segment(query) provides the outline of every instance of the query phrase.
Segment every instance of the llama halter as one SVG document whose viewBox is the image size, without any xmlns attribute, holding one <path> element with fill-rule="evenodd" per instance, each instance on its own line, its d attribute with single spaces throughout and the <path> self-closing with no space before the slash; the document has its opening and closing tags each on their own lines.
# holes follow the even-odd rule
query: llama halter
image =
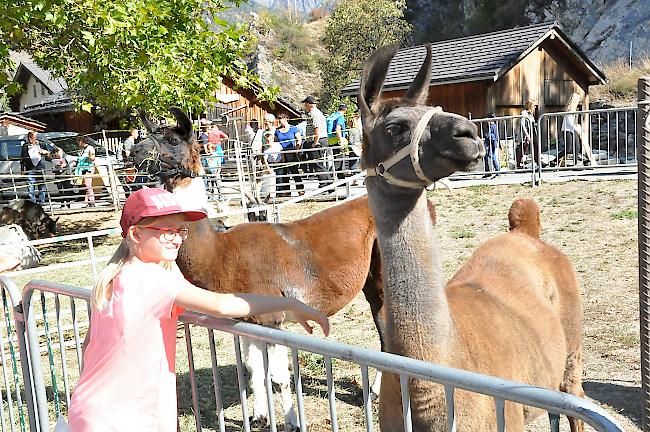
<svg viewBox="0 0 650 432">
<path fill-rule="evenodd" d="M 141 170 L 148 174 L 149 178 L 153 179 L 159 176 L 170 178 L 177 176 L 195 178 L 201 174 L 182 167 L 178 168 L 165 168 L 161 167 L 164 162 L 167 166 L 173 167 L 174 161 L 162 154 L 155 147 L 147 152 L 147 157 L 142 160 L 137 167 L 139 172 Z M 161 145 L 160 140 L 156 137 L 155 132 L 150 135 L 149 139 L 150 139 L 160 146 Z"/>
<path fill-rule="evenodd" d="M 417 124 L 409 144 L 401 149 L 395 154 L 385 161 L 378 164 L 376 168 L 370 168 L 366 169 L 366 177 L 377 176 L 382 177 L 389 183 L 393 185 L 398 186 L 419 189 L 425 188 L 435 183 L 434 181 L 427 177 L 422 168 L 419 162 L 419 158 L 420 140 L 430 121 L 434 114 L 442 111 L 442 107 L 431 107 L 422 117 Z M 407 156 L 410 156 L 413 168 L 417 176 L 421 181 L 411 181 L 400 179 L 392 175 L 388 171 L 389 169 Z"/>
</svg>

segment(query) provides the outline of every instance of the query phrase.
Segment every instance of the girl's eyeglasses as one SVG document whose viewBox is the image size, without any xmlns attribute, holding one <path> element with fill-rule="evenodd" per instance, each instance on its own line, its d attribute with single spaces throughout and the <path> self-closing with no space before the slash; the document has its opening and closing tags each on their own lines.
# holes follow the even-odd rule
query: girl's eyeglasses
<svg viewBox="0 0 650 432">
<path fill-rule="evenodd" d="M 158 231 L 161 233 L 160 235 L 164 240 L 169 241 L 173 241 L 176 237 L 178 234 L 181 238 L 183 240 L 187 239 L 189 233 L 189 229 L 184 227 L 180 228 L 163 228 L 151 226 L 141 226 L 141 228 L 150 229 Z"/>
</svg>

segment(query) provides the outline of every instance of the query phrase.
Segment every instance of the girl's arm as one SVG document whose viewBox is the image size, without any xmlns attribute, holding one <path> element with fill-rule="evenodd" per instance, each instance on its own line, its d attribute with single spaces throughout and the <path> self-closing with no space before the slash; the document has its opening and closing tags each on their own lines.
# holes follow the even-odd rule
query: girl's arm
<svg viewBox="0 0 650 432">
<path fill-rule="evenodd" d="M 327 337 L 329 333 L 329 322 L 327 317 L 319 311 L 297 300 L 291 298 L 250 294 L 224 294 L 211 292 L 187 283 L 176 296 L 175 304 L 183 308 L 218 317 L 238 318 L 283 311 L 287 312 L 288 319 L 299 322 L 310 335 L 314 329 L 307 322 L 313 321 L 320 325 Z"/>
</svg>

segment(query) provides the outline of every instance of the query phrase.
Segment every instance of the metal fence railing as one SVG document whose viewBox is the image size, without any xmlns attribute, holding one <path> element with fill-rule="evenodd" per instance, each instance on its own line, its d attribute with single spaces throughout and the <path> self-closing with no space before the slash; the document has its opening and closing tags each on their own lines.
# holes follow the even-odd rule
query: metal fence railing
<svg viewBox="0 0 650 432">
<path fill-rule="evenodd" d="M 184 430 L 200 430 L 204 427 L 225 431 L 224 405 L 221 391 L 224 385 L 232 386 L 225 377 L 237 382 L 241 419 L 234 419 L 244 431 L 251 431 L 248 415 L 247 393 L 239 339 L 248 338 L 265 344 L 275 344 L 288 347 L 293 365 L 294 389 L 298 410 L 298 419 L 301 430 L 307 430 L 308 423 L 327 422 L 333 431 L 339 428 L 334 368 L 348 362 L 360 372 L 361 378 L 358 384 L 363 395 L 363 414 L 365 430 L 373 431 L 375 422 L 369 398 L 369 367 L 399 375 L 402 384 L 411 379 L 432 381 L 444 386 L 448 402 L 447 411 L 449 431 L 463 426 L 455 416 L 454 395 L 459 390 L 481 393 L 493 399 L 500 432 L 505 430 L 505 401 L 511 401 L 545 410 L 549 413 L 551 430 L 559 431 L 559 415 L 570 416 L 584 421 L 598 431 L 619 431 L 623 430 L 607 412 L 589 401 L 571 395 L 394 355 L 232 320 L 214 318 L 194 313 L 184 313 L 180 319 L 183 325 L 189 371 L 191 405 L 194 425 L 185 422 Z M 22 324 L 16 336 L 19 341 L 23 336 L 27 348 L 20 351 L 21 357 L 29 352 L 30 364 L 25 381 L 27 387 L 33 386 L 33 402 L 28 411 L 31 430 L 47 431 L 59 414 L 66 414 L 70 396 L 81 367 L 81 341 L 83 337 L 83 322 L 88 320 L 90 290 L 42 281 L 31 281 L 23 290 L 22 303 L 13 308 L 16 324 Z M 303 383 L 305 378 L 299 358 L 305 353 L 321 358 L 326 373 L 324 379 L 327 388 L 326 399 L 320 399 L 320 403 L 330 408 L 318 410 L 328 418 L 314 418 L 315 412 L 305 409 Z M 218 369 L 223 363 L 223 346 L 217 353 L 214 332 L 233 341 L 236 374 L 220 376 Z M 212 392 L 209 396 L 205 387 L 199 387 L 198 376 L 194 364 L 199 333 L 208 337 L 208 344 L 200 344 L 210 352 L 210 366 L 201 372 L 201 384 L 210 381 Z M 402 385 L 405 430 L 411 430 L 408 385 Z M 268 352 L 263 349 L 266 394 L 272 395 L 269 369 Z M 271 430 L 276 430 L 276 422 L 271 398 L 268 399 Z M 1 278 L 0 283 L 11 286 L 7 278 Z M 47 310 L 54 310 L 54 318 L 50 317 Z"/>
</svg>

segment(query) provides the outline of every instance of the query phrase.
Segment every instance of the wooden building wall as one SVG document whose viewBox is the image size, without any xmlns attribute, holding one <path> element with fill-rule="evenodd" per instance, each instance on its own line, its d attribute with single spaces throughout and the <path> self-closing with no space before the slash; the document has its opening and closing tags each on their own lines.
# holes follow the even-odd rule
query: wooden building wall
<svg viewBox="0 0 650 432">
<path fill-rule="evenodd" d="M 489 81 L 475 81 L 455 84 L 434 85 L 429 88 L 428 104 L 442 107 L 444 111 L 455 113 L 468 117 L 477 118 L 485 116 L 489 111 L 486 111 L 487 95 Z M 382 98 L 398 97 L 404 95 L 406 90 L 397 90 L 382 92 Z"/>
<path fill-rule="evenodd" d="M 275 103 L 273 109 L 268 102 L 258 100 L 253 90 L 245 89 L 236 89 L 233 81 L 224 77 L 220 88 L 215 93 L 217 94 L 238 95 L 239 99 L 233 102 L 227 103 L 219 103 L 219 105 L 231 109 L 243 107 L 241 110 L 236 111 L 229 115 L 230 118 L 237 119 L 241 121 L 244 125 L 254 119 L 258 121 L 261 126 L 264 115 L 268 113 L 277 114 L 284 111 L 289 113 L 292 118 L 297 114 L 283 107 L 280 103 Z M 218 109 L 219 113 L 224 110 Z"/>
</svg>

